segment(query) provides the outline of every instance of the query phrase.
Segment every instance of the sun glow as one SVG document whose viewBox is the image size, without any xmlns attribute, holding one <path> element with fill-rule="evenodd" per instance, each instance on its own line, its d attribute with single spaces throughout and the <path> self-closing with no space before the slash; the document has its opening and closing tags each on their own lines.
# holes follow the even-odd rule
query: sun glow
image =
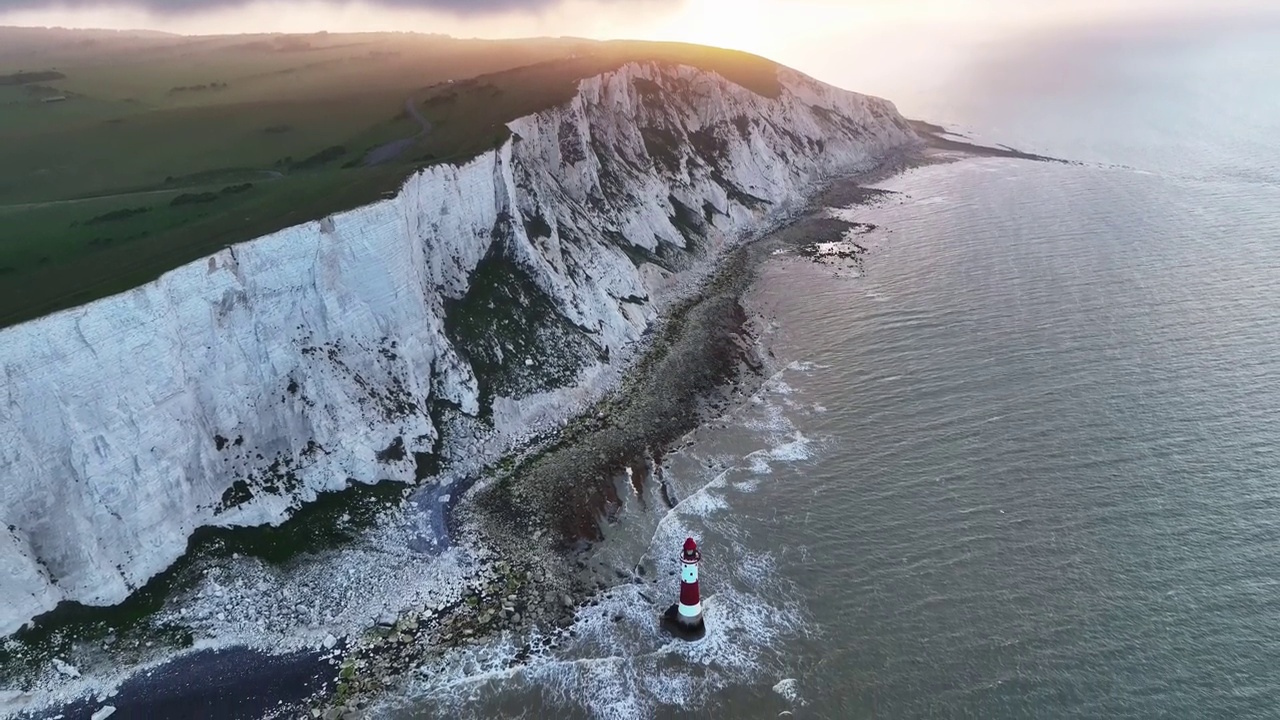
<svg viewBox="0 0 1280 720">
<path fill-rule="evenodd" d="M 186 0 L 189 11 L 160 13 L 145 9 L 168 0 L 110 0 L 65 4 L 60 0 L 37 0 L 23 9 L 0 10 L 0 25 L 33 25 L 122 29 L 143 28 L 190 34 L 253 32 L 360 32 L 392 30 L 447 34 L 463 38 L 553 36 L 690 42 L 740 50 L 761 55 L 802 70 L 833 84 L 902 99 L 931 96 L 966 74 L 970 60 L 1000 43 L 1034 42 L 1044 29 L 1061 29 L 1072 24 L 1130 21 L 1273 5 L 1275 0 L 936 0 L 557 0 L 492 3 L 508 9 L 494 12 L 447 12 L 430 0 Z"/>
<path fill-rule="evenodd" d="M 665 35 L 669 39 L 745 50 L 758 47 L 770 37 L 769 18 L 774 4 L 768 0 L 689 0 L 679 10 L 669 16 L 663 24 L 656 28 L 658 34 Z"/>
<path fill-rule="evenodd" d="M 855 3 L 830 0 L 686 0 L 677 9 L 656 20 L 646 34 L 652 38 L 696 43 L 741 50 L 766 55 L 787 47 L 794 47 L 813 39 L 825 38 L 846 29 L 897 14 L 892 7 L 879 2 Z"/>
</svg>

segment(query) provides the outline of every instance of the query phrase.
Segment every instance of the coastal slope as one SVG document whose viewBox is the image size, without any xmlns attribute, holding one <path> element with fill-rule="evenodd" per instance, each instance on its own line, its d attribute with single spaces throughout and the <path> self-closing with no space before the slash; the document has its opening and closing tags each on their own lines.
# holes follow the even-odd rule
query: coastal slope
<svg viewBox="0 0 1280 720">
<path fill-rule="evenodd" d="M 565 417 L 574 389 L 598 380 L 624 360 L 683 279 L 711 262 L 721 247 L 773 221 L 820 178 L 865 167 L 918 139 L 890 102 L 833 88 L 779 67 L 777 96 L 768 97 L 686 64 L 632 63 L 583 81 L 569 103 L 509 122 L 510 137 L 464 164 L 429 166 L 406 181 L 396 197 L 230 247 L 128 292 L 0 331 L 0 366 L 5 374 L 0 422 L 0 636 L 67 600 L 95 606 L 118 603 L 181 556 L 193 531 L 202 526 L 276 525 L 322 492 L 383 480 L 445 482 L 512 446 L 531 426 Z"/>
</svg>

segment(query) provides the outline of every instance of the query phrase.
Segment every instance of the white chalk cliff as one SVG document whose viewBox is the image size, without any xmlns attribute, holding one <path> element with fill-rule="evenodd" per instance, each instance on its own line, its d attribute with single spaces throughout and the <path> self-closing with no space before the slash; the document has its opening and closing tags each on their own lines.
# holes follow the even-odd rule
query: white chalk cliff
<svg viewBox="0 0 1280 720">
<path fill-rule="evenodd" d="M 180 557 L 192 532 L 200 526 L 278 523 L 319 492 L 387 479 L 413 481 L 421 463 L 452 450 L 437 444 L 440 417 L 461 412 L 508 432 L 511 399 L 572 383 L 599 363 L 615 363 L 654 319 L 667 284 L 729 241 L 757 228 L 821 176 L 864 167 L 916 138 L 890 103 L 830 87 L 780 68 L 781 94 L 769 99 L 694 67 L 637 63 L 582 82 L 571 103 L 511 122 L 512 139 L 463 165 L 429 167 L 407 180 L 397 197 L 231 247 L 131 291 L 0 331 L 0 636 L 67 599 L 93 605 L 117 603 Z"/>
</svg>

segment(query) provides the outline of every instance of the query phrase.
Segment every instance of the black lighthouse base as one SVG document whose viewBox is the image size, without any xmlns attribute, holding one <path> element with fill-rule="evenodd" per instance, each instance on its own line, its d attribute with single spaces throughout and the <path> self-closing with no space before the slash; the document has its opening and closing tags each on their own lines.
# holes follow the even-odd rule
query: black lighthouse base
<svg viewBox="0 0 1280 720">
<path fill-rule="evenodd" d="M 661 627 L 672 635 L 682 640 L 693 641 L 702 639 L 705 635 L 705 625 L 701 615 L 691 620 L 680 615 L 678 611 L 678 604 L 672 604 L 663 614 L 661 620 Z"/>
</svg>

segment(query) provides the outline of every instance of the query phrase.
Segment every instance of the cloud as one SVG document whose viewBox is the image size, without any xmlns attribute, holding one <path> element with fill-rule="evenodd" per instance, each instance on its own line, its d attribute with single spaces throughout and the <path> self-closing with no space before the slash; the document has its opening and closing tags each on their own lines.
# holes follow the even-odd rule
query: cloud
<svg viewBox="0 0 1280 720">
<path fill-rule="evenodd" d="M 179 15 L 227 8 L 248 4 L 252 0 L 119 0 L 115 2 L 99 0 L 0 0 L 0 12 L 26 10 L 80 9 L 108 6 L 137 8 L 159 15 Z M 479 17 L 504 14 L 521 13 L 535 14 L 558 7 L 565 0 L 372 0 L 372 4 L 389 8 L 444 13 L 461 17 Z M 595 0 L 597 5 L 623 7 L 627 5 L 652 5 L 654 0 Z M 342 4 L 342 0 L 334 0 L 333 5 Z M 677 4 L 680 0 L 668 0 L 672 4 Z"/>
</svg>

